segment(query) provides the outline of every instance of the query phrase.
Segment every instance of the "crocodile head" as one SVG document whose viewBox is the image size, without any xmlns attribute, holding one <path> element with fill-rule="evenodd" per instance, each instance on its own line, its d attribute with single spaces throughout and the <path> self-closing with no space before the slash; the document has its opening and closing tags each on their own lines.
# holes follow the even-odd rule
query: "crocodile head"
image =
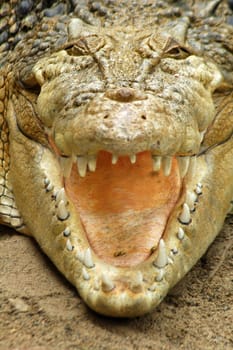
<svg viewBox="0 0 233 350">
<path fill-rule="evenodd" d="M 226 118 L 226 109 L 230 110 L 228 94 L 219 108 L 213 96 L 223 83 L 223 76 L 215 64 L 196 53 L 174 29 L 122 27 L 94 27 L 74 18 L 68 22 L 68 39 L 60 48 L 39 57 L 25 69 L 11 75 L 14 86 L 7 113 L 10 132 L 10 180 L 13 186 L 16 202 L 27 228 L 59 269 L 77 288 L 81 296 L 90 307 L 102 314 L 123 317 L 141 315 L 149 311 L 159 303 L 169 290 L 195 263 L 204 252 L 219 230 L 226 214 L 233 191 L 231 158 L 232 154 L 232 120 Z M 223 119 L 226 126 L 225 131 L 219 132 Z"/>
</svg>

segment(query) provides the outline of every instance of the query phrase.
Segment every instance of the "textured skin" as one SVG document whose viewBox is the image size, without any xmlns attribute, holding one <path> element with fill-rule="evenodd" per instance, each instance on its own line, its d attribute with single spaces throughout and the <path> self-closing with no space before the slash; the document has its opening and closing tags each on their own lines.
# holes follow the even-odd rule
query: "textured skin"
<svg viewBox="0 0 233 350">
<path fill-rule="evenodd" d="M 233 45 L 232 12 L 227 1 L 147 1 L 142 2 L 124 1 L 115 2 L 107 1 L 98 2 L 86 1 L 53 4 L 29 1 L 5 3 L 1 10 L 6 22 L 0 23 L 3 30 L 1 35 L 0 106 L 1 135 L 0 140 L 1 162 L 0 167 L 0 216 L 2 224 L 10 225 L 20 232 L 32 235 L 58 268 L 77 288 L 84 301 L 96 311 L 107 315 L 124 317 L 140 315 L 153 309 L 162 299 L 173 285 L 178 282 L 203 254 L 221 228 L 233 197 L 233 89 Z M 120 267 L 116 264 L 109 265 L 92 251 L 93 262 L 81 255 L 90 247 L 78 214 L 69 192 L 63 219 L 55 196 L 64 185 L 62 170 L 65 162 L 75 156 L 87 155 L 91 157 L 102 150 L 121 156 L 130 156 L 145 151 L 150 152 L 156 157 L 190 157 L 190 167 L 181 184 L 179 198 L 170 214 L 163 232 L 166 252 L 161 261 L 157 242 L 146 260 L 134 266 Z M 183 223 L 180 219 L 183 205 L 187 200 L 187 192 L 194 193 L 197 183 L 202 183 L 202 188 L 189 223 Z M 184 237 L 177 236 L 180 228 L 185 232 Z M 177 162 L 174 158 L 172 170 L 176 169 Z M 70 186 L 65 179 L 65 188 Z M 56 154 L 63 156 L 62 162 Z M 193 165 L 196 154 L 197 164 Z"/>
</svg>

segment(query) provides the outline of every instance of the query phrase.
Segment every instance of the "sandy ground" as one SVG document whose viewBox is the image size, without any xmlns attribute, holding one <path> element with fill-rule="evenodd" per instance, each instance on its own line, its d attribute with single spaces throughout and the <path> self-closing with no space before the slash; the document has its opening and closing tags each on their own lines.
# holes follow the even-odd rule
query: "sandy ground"
<svg viewBox="0 0 233 350">
<path fill-rule="evenodd" d="M 151 349 L 162 350 L 169 349 L 206 350 L 210 349 L 221 350 L 233 349 L 233 216 L 227 220 L 221 233 L 205 255 L 185 278 L 174 288 L 170 294 L 155 311 L 141 318 L 121 320 L 102 317 L 89 310 L 83 303 L 72 286 L 61 276 L 47 258 L 43 254 L 32 239 L 19 235 L 9 229 L 1 227 L 0 236 L 0 350 L 91 350 L 112 350 Z"/>
</svg>

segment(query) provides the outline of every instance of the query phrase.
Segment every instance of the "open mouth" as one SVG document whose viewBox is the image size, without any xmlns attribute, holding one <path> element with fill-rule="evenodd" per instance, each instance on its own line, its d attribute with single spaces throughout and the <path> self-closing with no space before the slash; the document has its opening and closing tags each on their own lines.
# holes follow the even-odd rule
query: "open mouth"
<svg viewBox="0 0 233 350">
<path fill-rule="evenodd" d="M 104 151 L 98 153 L 96 166 L 85 158 L 77 159 L 78 166 L 74 165 L 70 176 L 65 179 L 65 186 L 68 196 L 75 206 L 80 216 L 89 243 L 95 254 L 105 262 L 117 266 L 134 266 L 146 260 L 158 246 L 171 211 L 179 198 L 181 189 L 181 180 L 178 162 L 175 157 L 156 157 L 152 158 L 150 152 L 142 152 L 131 158 L 126 156 L 117 158 Z"/>
</svg>

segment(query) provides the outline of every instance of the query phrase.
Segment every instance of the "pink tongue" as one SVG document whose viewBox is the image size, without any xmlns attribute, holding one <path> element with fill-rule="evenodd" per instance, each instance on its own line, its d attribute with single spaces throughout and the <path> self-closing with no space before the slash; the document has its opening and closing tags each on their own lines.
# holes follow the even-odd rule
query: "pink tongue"
<svg viewBox="0 0 233 350">
<path fill-rule="evenodd" d="M 165 177 L 162 172 L 156 173 L 152 172 L 152 160 L 149 152 L 144 152 L 138 155 L 136 164 L 131 164 L 128 157 L 120 157 L 116 165 L 111 165 L 111 155 L 104 151 L 99 153 L 97 165 L 97 170 L 93 173 L 88 172 L 84 179 L 79 176 L 74 166 L 71 177 L 67 180 L 65 185 L 69 197 L 75 205 L 83 223 L 91 247 L 101 259 L 110 264 L 118 266 L 134 266 L 146 260 L 158 243 L 163 233 L 168 218 L 179 196 L 181 184 L 176 160 L 174 159 L 170 177 Z"/>
</svg>

